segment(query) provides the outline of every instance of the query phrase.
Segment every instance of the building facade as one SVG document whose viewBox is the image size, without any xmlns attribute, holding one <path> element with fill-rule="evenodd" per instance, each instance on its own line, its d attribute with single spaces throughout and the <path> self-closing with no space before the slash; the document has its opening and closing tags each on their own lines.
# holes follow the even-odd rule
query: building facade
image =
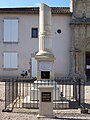
<svg viewBox="0 0 90 120">
<path fill-rule="evenodd" d="M 52 50 L 54 54 L 56 59 L 54 62 L 54 77 L 63 77 L 67 76 L 71 74 L 81 74 L 85 75 L 86 74 L 89 78 L 90 60 L 90 46 L 89 42 L 90 36 L 89 29 L 90 31 L 90 15 L 89 11 L 90 1 L 88 0 L 71 0 L 70 3 L 70 8 L 64 7 L 51 7 L 51 13 L 52 13 L 51 17 L 52 45 Z M 32 7 L 30 8 L 0 8 L 0 77 L 20 76 L 21 72 L 24 70 L 29 72 L 31 77 L 37 77 L 36 69 L 36 64 L 35 56 L 38 51 L 39 47 L 39 36 L 39 8 L 37 7 Z"/>
<path fill-rule="evenodd" d="M 72 42 L 71 49 L 72 53 L 71 57 L 73 62 L 74 62 L 72 66 L 72 71 L 79 72 L 81 74 L 89 80 L 90 76 L 90 31 L 89 33 L 90 29 L 90 11 L 89 13 L 90 9 L 90 1 L 88 0 L 84 1 L 86 0 L 73 0 L 73 12 L 71 22 L 70 24 L 72 33 Z"/>
</svg>

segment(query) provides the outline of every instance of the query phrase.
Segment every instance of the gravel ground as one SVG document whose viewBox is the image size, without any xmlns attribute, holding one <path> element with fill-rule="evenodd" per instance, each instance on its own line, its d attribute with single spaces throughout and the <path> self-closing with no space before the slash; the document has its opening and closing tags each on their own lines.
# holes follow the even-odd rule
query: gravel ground
<svg viewBox="0 0 90 120">
<path fill-rule="evenodd" d="M 38 110 L 34 110 L 33 108 L 33 110 L 29 109 L 14 109 L 13 112 L 2 112 L 2 109 L 4 109 L 5 99 L 4 95 L 5 97 L 4 83 L 2 82 L 0 82 L 0 120 L 38 120 L 37 115 L 38 115 Z M 54 113 L 56 117 L 57 118 L 50 119 L 52 118 L 40 118 L 39 120 L 90 120 L 90 114 L 81 114 L 79 110 L 73 110 L 75 109 L 71 110 L 70 109 L 66 110 L 55 110 Z"/>
</svg>

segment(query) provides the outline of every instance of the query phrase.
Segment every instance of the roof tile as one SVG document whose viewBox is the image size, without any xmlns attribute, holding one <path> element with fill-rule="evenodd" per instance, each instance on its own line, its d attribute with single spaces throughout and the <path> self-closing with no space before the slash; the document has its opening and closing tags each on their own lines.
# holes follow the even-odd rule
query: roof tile
<svg viewBox="0 0 90 120">
<path fill-rule="evenodd" d="M 0 13 L 25 13 L 38 14 L 39 12 L 39 7 L 22 7 L 20 8 L 0 8 Z M 65 14 L 70 14 L 70 8 L 68 7 L 51 7 L 52 14 L 62 14 L 60 13 Z"/>
</svg>

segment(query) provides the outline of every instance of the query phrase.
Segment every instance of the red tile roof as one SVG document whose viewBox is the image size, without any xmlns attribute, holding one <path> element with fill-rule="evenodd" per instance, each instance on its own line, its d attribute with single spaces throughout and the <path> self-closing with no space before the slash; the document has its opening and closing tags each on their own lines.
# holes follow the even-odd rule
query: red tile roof
<svg viewBox="0 0 90 120">
<path fill-rule="evenodd" d="M 0 13 L 25 13 L 38 14 L 39 12 L 39 7 L 29 7 L 21 8 L 23 7 L 19 8 L 0 8 Z M 72 14 L 70 12 L 70 8 L 68 7 L 51 7 L 52 14 Z"/>
<path fill-rule="evenodd" d="M 70 14 L 70 8 L 68 7 L 52 7 L 52 13 L 55 14 L 66 13 Z"/>
</svg>

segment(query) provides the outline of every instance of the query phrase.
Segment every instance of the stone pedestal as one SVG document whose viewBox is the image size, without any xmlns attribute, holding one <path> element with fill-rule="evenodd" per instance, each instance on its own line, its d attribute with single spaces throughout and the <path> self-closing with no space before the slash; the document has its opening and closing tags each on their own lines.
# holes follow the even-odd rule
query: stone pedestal
<svg viewBox="0 0 90 120">
<path fill-rule="evenodd" d="M 53 112 L 53 87 L 51 86 L 40 86 L 39 89 L 39 96 L 40 94 L 39 99 L 40 97 L 39 104 L 39 113 L 37 117 L 39 118 L 42 117 L 54 117 Z"/>
</svg>

